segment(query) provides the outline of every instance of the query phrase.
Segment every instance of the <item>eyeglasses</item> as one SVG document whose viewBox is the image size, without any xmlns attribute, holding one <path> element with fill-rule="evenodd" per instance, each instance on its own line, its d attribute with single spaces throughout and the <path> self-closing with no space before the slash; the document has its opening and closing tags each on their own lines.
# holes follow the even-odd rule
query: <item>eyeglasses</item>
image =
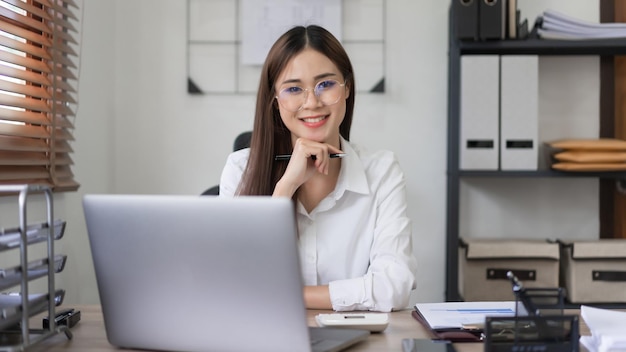
<svg viewBox="0 0 626 352">
<path fill-rule="evenodd" d="M 298 86 L 290 86 L 280 90 L 276 98 L 283 108 L 292 112 L 296 112 L 301 110 L 307 99 L 309 90 Z M 327 106 L 332 105 L 337 103 L 341 97 L 342 93 L 342 89 L 345 85 L 345 83 L 340 83 L 335 80 L 329 79 L 318 82 L 313 89 L 313 91 L 316 97 L 323 105 Z"/>
</svg>

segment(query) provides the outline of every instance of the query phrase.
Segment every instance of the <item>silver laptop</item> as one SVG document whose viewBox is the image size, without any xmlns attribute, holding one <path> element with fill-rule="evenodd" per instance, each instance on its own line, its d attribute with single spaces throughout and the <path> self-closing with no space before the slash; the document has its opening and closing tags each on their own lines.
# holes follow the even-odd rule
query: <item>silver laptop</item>
<svg viewBox="0 0 626 352">
<path fill-rule="evenodd" d="M 107 336 L 110 343 L 118 347 L 172 351 L 338 351 L 367 338 L 369 332 L 363 330 L 308 328 L 302 290 L 302 281 L 298 257 L 296 227 L 293 206 L 291 200 L 266 197 L 242 197 L 227 199 L 215 197 L 156 195 L 85 195 L 83 204 Z"/>
</svg>

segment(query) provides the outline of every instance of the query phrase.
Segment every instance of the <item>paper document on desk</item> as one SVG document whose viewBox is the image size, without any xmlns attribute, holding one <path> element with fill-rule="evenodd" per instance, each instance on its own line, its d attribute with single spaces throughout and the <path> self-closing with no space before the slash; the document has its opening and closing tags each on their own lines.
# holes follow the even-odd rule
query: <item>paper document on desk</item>
<svg viewBox="0 0 626 352">
<path fill-rule="evenodd" d="M 595 308 L 583 305 L 581 308 L 581 316 L 589 328 L 592 336 L 581 336 L 580 342 L 591 352 L 626 351 L 626 336 L 624 332 L 626 331 L 626 312 L 622 312 L 604 309 Z"/>
<path fill-rule="evenodd" d="M 487 316 L 510 317 L 516 314 L 516 301 L 499 301 L 497 302 L 454 302 L 432 303 L 419 303 L 415 304 L 415 308 L 427 322 L 432 329 L 463 328 L 464 325 L 477 324 L 483 325 Z M 517 304 L 519 308 L 520 315 L 528 315 L 521 304 Z"/>
</svg>

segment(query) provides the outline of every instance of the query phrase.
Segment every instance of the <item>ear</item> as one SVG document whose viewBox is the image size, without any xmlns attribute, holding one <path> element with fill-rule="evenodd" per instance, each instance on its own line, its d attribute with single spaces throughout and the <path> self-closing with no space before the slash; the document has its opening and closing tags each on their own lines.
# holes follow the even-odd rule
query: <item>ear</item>
<svg viewBox="0 0 626 352">
<path fill-rule="evenodd" d="M 351 87 L 349 83 L 347 81 L 344 87 L 345 91 L 345 99 L 347 100 L 349 98 L 351 91 Z"/>
</svg>

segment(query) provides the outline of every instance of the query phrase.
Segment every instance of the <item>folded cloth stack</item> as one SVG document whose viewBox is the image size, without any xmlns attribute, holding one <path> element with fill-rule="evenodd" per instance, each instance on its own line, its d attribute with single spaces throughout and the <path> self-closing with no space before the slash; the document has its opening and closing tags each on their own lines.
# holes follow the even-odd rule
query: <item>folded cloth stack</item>
<svg viewBox="0 0 626 352">
<path fill-rule="evenodd" d="M 567 171 L 626 171 L 626 140 L 603 138 L 598 139 L 565 139 L 546 143 L 555 151 L 552 153 L 553 161 L 552 168 L 556 170 Z"/>
</svg>

